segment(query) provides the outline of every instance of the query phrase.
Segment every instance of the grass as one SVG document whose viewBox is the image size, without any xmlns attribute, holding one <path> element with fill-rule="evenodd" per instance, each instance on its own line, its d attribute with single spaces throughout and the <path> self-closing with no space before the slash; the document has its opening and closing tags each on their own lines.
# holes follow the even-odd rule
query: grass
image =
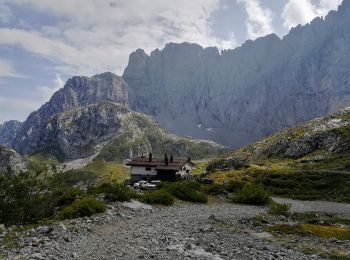
<svg viewBox="0 0 350 260">
<path fill-rule="evenodd" d="M 281 216 L 279 215 L 285 216 L 287 217 L 291 215 L 290 208 L 291 210 L 291 204 L 280 204 L 273 201 L 271 201 L 269 205 L 269 208 L 268 213 L 272 215 L 274 215 Z"/>
<path fill-rule="evenodd" d="M 155 190 L 157 191 L 149 192 L 148 192 L 143 196 L 142 201 L 149 204 L 166 205 L 172 205 L 174 202 L 174 198 L 171 194 L 164 190 Z"/>
<path fill-rule="evenodd" d="M 90 187 L 100 184 L 107 183 L 105 184 L 116 183 L 121 183 L 128 179 L 130 175 L 129 170 L 123 164 L 116 162 L 94 161 L 81 169 L 75 170 L 71 170 L 63 173 L 59 173 L 54 176 L 55 178 L 69 186 L 82 185 Z"/>
<path fill-rule="evenodd" d="M 210 173 L 210 177 L 217 183 L 227 184 L 233 181 L 240 181 L 256 183 L 265 187 L 272 195 L 297 199 L 308 200 L 322 200 L 342 202 L 350 202 L 350 173 L 347 172 L 350 167 L 350 156 L 342 155 L 311 164 L 304 164 L 299 161 L 291 160 L 281 160 L 275 159 L 252 164 L 247 168 L 235 170 L 221 170 Z"/>
<path fill-rule="evenodd" d="M 94 161 L 81 169 L 81 171 L 90 172 L 98 175 L 102 183 L 120 183 L 130 178 L 130 170 L 123 164 L 116 162 L 115 162 Z"/>
<path fill-rule="evenodd" d="M 348 227 L 333 226 L 329 225 L 307 224 L 300 224 L 295 226 L 287 224 L 278 224 L 267 228 L 268 231 L 288 234 L 311 235 L 323 238 L 328 239 L 334 238 L 340 240 L 350 240 L 350 228 Z"/>
<path fill-rule="evenodd" d="M 206 203 L 208 202 L 208 198 L 201 190 L 201 186 L 199 183 L 192 181 L 184 181 L 182 182 L 166 183 L 162 183 L 158 185 L 158 189 L 166 192 L 172 195 L 181 200 L 186 201 L 198 203 Z"/>
<path fill-rule="evenodd" d="M 271 199 L 269 193 L 262 187 L 258 185 L 252 183 L 248 183 L 243 186 L 242 190 L 236 192 L 232 198 L 232 202 L 241 204 L 256 205 L 265 205 L 269 203 Z"/>
<path fill-rule="evenodd" d="M 91 216 L 97 213 L 101 213 L 105 211 L 106 209 L 106 204 L 102 201 L 96 199 L 92 197 L 85 197 L 81 199 L 76 199 L 73 203 L 62 209 L 60 213 L 59 214 L 59 218 L 62 219 L 67 219 L 81 217 L 87 216 Z"/>
<path fill-rule="evenodd" d="M 197 176 L 202 174 L 206 172 L 206 168 L 208 164 L 208 161 L 203 161 L 204 160 L 200 161 L 195 161 L 193 162 L 197 165 L 196 166 L 192 171 L 193 176 Z"/>
</svg>

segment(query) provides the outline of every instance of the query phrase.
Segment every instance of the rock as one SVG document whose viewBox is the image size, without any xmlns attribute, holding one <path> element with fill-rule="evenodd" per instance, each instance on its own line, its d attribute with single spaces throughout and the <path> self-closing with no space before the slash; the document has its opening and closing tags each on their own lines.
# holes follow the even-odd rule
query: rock
<svg viewBox="0 0 350 260">
<path fill-rule="evenodd" d="M 344 69 L 350 65 L 350 46 L 346 44 L 350 39 L 348 32 L 349 18 L 349 11 L 345 6 L 348 2 L 344 0 L 338 12 L 332 12 L 323 19 L 317 18 L 308 25 L 295 27 L 282 39 L 273 34 L 245 43 L 237 49 L 220 51 L 215 47 L 203 48 L 197 44 L 185 43 L 168 43 L 163 50 L 156 49 L 148 55 L 141 49 L 130 54 L 128 65 L 123 74 L 123 78 L 132 90 L 129 99 L 132 107 L 141 112 L 152 115 L 172 132 L 211 140 L 234 147 L 240 147 L 278 130 L 317 117 L 326 115 L 340 108 L 350 105 L 350 96 L 349 90 L 350 73 Z"/>
<path fill-rule="evenodd" d="M 62 230 L 63 231 L 67 231 L 67 227 L 62 223 L 60 223 L 59 226 Z"/>
<path fill-rule="evenodd" d="M 12 149 L 0 145 L 0 173 L 9 170 L 13 171 L 15 173 L 22 171 L 26 171 L 27 170 L 29 166 L 29 162 L 27 160 Z"/>
</svg>

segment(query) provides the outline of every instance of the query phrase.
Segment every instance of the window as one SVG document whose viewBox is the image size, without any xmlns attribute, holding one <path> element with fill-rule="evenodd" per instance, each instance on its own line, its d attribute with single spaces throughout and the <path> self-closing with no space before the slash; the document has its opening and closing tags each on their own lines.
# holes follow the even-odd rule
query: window
<svg viewBox="0 0 350 260">
<path fill-rule="evenodd" d="M 145 170 L 147 171 L 151 171 L 151 167 L 146 167 Z"/>
<path fill-rule="evenodd" d="M 186 170 L 186 173 L 190 173 L 190 170 Z"/>
</svg>

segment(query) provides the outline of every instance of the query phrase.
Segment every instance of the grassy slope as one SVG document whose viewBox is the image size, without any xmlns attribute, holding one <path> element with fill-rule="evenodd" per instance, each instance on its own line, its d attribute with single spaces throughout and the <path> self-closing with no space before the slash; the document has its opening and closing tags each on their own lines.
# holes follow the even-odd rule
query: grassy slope
<svg viewBox="0 0 350 260">
<path fill-rule="evenodd" d="M 180 137 L 170 134 L 165 131 L 158 125 L 150 120 L 149 118 L 137 113 L 133 113 L 132 116 L 125 120 L 123 127 L 124 131 L 113 138 L 106 144 L 96 159 L 110 161 L 115 160 L 120 161 L 130 157 L 130 153 L 137 155 L 139 150 L 146 151 L 152 151 L 154 157 L 163 157 L 165 153 L 172 154 L 176 157 L 190 157 L 193 159 L 208 158 L 220 154 L 224 148 L 216 144 L 204 141 L 198 141 L 185 137 Z"/>
<path fill-rule="evenodd" d="M 306 155 L 296 159 L 288 158 L 282 155 L 278 156 L 267 156 L 267 150 L 284 138 L 294 141 L 300 140 L 313 124 L 322 124 L 330 118 L 326 118 L 316 121 L 312 121 L 305 125 L 299 125 L 290 129 L 284 130 L 264 139 L 209 163 L 209 168 L 213 171 L 209 174 L 217 183 L 227 183 L 231 181 L 246 181 L 255 182 L 263 185 L 274 195 L 300 199 L 318 199 L 345 202 L 350 202 L 350 153 L 345 152 L 333 154 L 323 149 L 317 149 Z M 350 138 L 350 126 L 343 126 L 330 131 L 337 133 L 337 135 L 345 144 L 349 142 Z M 244 158 L 246 166 L 235 169 L 229 162 L 233 162 L 232 158 Z M 350 119 L 350 112 L 345 113 L 333 116 L 332 119 L 347 121 Z M 322 160 L 316 160 L 317 156 L 321 156 Z"/>
</svg>

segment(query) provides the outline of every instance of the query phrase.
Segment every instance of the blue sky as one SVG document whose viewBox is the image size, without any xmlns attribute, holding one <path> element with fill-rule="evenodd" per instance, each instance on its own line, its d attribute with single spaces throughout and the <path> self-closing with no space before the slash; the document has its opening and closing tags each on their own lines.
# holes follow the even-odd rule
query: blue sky
<svg viewBox="0 0 350 260">
<path fill-rule="evenodd" d="M 288 33 L 289 29 L 299 24 L 306 24 L 317 16 L 324 16 L 331 10 L 336 9 L 342 0 L 176 0 L 19 0 L 0 0 L 0 123 L 11 119 L 24 120 L 29 114 L 49 99 L 53 92 L 62 87 L 67 79 L 74 75 L 84 75 L 88 76 L 107 71 L 111 71 L 121 75 L 127 63 L 129 54 L 137 48 L 141 48 L 148 52 L 156 48 L 163 48 L 167 42 L 193 42 L 206 46 L 217 46 L 221 49 L 235 48 L 248 39 L 255 39 L 270 33 L 275 33 L 281 37 Z"/>
</svg>

